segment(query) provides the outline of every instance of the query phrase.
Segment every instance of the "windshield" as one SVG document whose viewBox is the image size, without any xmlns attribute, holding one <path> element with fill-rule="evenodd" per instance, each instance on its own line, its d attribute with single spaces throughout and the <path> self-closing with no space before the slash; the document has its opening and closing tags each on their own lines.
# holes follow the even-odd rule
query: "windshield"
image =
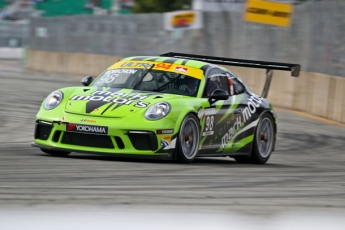
<svg viewBox="0 0 345 230">
<path fill-rule="evenodd" d="M 121 88 L 127 88 L 140 90 L 147 91 L 158 92 L 181 95 L 192 96 L 196 97 L 199 88 L 200 80 L 196 78 L 180 73 L 173 72 L 169 72 L 164 70 L 157 70 L 154 68 L 150 70 L 146 68 L 120 68 L 118 69 L 110 69 L 101 74 L 91 85 L 92 86 L 102 87 Z"/>
</svg>

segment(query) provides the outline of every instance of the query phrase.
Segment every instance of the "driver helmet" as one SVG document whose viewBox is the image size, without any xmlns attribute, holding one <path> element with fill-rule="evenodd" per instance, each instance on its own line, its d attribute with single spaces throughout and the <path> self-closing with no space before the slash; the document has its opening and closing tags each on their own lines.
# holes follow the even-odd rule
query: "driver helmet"
<svg viewBox="0 0 345 230">
<path fill-rule="evenodd" d="M 189 91 L 192 93 L 190 94 L 193 94 L 197 91 L 198 87 L 198 80 L 194 78 L 190 78 L 187 83 Z"/>
</svg>

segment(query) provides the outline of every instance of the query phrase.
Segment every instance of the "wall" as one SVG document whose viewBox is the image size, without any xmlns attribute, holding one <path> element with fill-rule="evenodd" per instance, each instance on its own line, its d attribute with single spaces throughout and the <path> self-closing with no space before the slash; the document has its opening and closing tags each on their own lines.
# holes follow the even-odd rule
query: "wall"
<svg viewBox="0 0 345 230">
<path fill-rule="evenodd" d="M 96 76 L 121 57 L 139 55 L 157 55 L 171 51 L 237 58 L 293 63 L 298 63 L 302 65 L 302 73 L 300 78 L 292 78 L 287 73 L 276 71 L 268 98 L 274 105 L 286 108 L 298 110 L 337 121 L 345 122 L 345 17 L 345 1 L 328 0 L 295 5 L 291 27 L 279 27 L 250 23 L 243 21 L 241 12 L 204 13 L 204 28 L 200 30 L 180 31 L 172 32 L 163 31 L 163 14 L 142 14 L 115 16 L 80 16 L 52 18 L 35 18 L 31 20 L 30 37 L 30 47 L 28 55 L 28 67 L 33 70 L 71 74 Z M 264 70 L 230 68 L 251 87 L 254 92 L 260 94 L 265 77 Z"/>
<path fill-rule="evenodd" d="M 23 23 L 19 23 L 6 21 L 0 21 L 0 47 L 23 47 L 28 45 L 29 34 L 30 28 L 29 24 L 24 22 Z"/>
<path fill-rule="evenodd" d="M 213 12 L 204 13 L 204 29 L 175 32 L 168 32 L 163 29 L 163 14 L 137 14 L 113 16 L 76 16 L 45 18 L 35 18 L 31 19 L 30 42 L 30 48 L 37 50 L 43 50 L 55 52 L 88 53 L 115 56 L 150 55 L 164 53 L 169 51 L 182 52 L 246 59 L 252 59 L 293 63 L 300 63 L 304 71 L 322 73 L 345 77 L 345 1 L 328 0 L 295 5 L 291 27 L 281 27 L 245 22 L 241 11 L 215 13 Z M 47 33 L 39 33 L 43 31 Z"/>
<path fill-rule="evenodd" d="M 345 78 L 337 77 L 320 73 L 302 72 L 299 78 L 295 78 L 290 76 L 289 72 L 281 71 L 274 71 L 268 98 L 274 106 L 301 111 L 336 121 L 345 123 Z M 106 55 L 75 53 L 63 53 L 34 50 L 29 51 L 28 67 L 33 70 L 43 71 L 48 73 L 52 72 L 73 75 L 90 76 L 97 76 L 105 69 L 120 59 L 120 57 Z M 265 70 L 234 67 L 229 67 L 232 71 L 244 81 L 256 94 L 260 95 L 265 81 Z"/>
</svg>

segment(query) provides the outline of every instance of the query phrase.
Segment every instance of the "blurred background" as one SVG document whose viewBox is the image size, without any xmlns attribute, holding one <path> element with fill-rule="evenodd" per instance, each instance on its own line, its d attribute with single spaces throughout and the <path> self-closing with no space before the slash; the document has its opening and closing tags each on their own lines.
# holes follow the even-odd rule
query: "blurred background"
<svg viewBox="0 0 345 230">
<path fill-rule="evenodd" d="M 22 47 L 26 49 L 54 52 L 81 53 L 88 53 L 115 56 L 146 55 L 158 54 L 170 51 L 249 59 L 257 59 L 261 60 L 300 63 L 304 71 L 323 73 L 338 76 L 345 76 L 345 1 L 339 0 L 290 0 L 270 1 L 267 7 L 267 1 L 246 0 L 177 0 L 173 1 L 163 0 L 0 0 L 0 47 Z M 27 54 L 23 54 L 23 58 L 28 58 Z M 185 15 L 183 11 L 192 13 Z"/>
</svg>

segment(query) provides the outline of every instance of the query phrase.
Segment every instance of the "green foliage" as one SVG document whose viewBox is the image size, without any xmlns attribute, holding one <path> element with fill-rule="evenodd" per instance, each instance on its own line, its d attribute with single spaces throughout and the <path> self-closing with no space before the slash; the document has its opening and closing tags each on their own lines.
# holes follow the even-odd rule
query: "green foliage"
<svg viewBox="0 0 345 230">
<path fill-rule="evenodd" d="M 45 17 L 62 16 L 71 15 L 92 14 L 93 14 L 93 10 L 85 7 L 88 2 L 91 2 L 88 0 L 45 0 L 47 1 L 38 2 L 34 5 L 36 9 L 43 11 L 42 16 Z M 98 2 L 101 4 L 98 6 L 104 9 L 110 9 L 111 7 L 112 0 L 103 0 Z"/>
<path fill-rule="evenodd" d="M 159 13 L 163 12 L 167 12 L 179 10 L 183 10 L 186 6 L 188 10 L 189 9 L 191 8 L 192 0 L 135 0 L 135 4 L 133 10 L 134 13 L 148 13 L 159 12 Z"/>
</svg>

